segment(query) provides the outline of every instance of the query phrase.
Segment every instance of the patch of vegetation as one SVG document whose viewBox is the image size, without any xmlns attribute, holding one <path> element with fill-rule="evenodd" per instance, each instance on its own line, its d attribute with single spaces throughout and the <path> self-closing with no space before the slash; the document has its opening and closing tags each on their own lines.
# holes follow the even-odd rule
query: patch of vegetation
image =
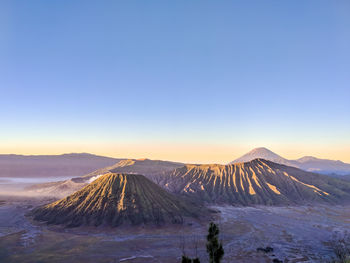
<svg viewBox="0 0 350 263">
<path fill-rule="evenodd" d="M 350 235 L 347 231 L 341 235 L 339 234 L 334 236 L 332 241 L 331 242 L 331 248 L 332 248 L 335 255 L 335 258 L 330 262 L 335 263 L 350 263 Z"/>
<path fill-rule="evenodd" d="M 184 255 L 182 257 L 182 261 L 180 262 L 185 263 L 200 263 L 200 262 L 199 258 L 196 258 L 192 259 Z"/>
<path fill-rule="evenodd" d="M 211 222 L 208 229 L 207 242 L 206 246 L 207 252 L 209 256 L 209 263 L 220 263 L 224 255 L 224 251 L 222 243 L 218 241 L 219 233 L 219 229 L 217 225 L 215 223 Z M 200 261 L 198 257 L 196 257 L 192 259 L 189 257 L 183 254 L 182 259 L 181 263 L 200 263 Z M 183 249 L 183 253 L 184 253 L 184 247 Z"/>
<path fill-rule="evenodd" d="M 262 247 L 257 248 L 257 252 L 261 252 L 268 253 L 272 252 L 275 250 L 271 247 L 267 246 L 266 248 L 262 248 Z"/>
<path fill-rule="evenodd" d="M 206 244 L 208 255 L 209 253 L 209 263 L 220 263 L 221 260 L 224 254 L 224 250 L 221 242 L 218 241 L 219 231 L 219 229 L 217 225 L 212 222 L 211 222 L 209 226 L 207 238 L 207 246 Z"/>
<path fill-rule="evenodd" d="M 259 247 L 257 248 L 257 252 L 260 252 L 268 254 L 273 252 L 275 250 L 272 247 L 268 246 L 267 247 L 263 248 L 265 247 Z M 271 261 L 274 263 L 281 263 L 284 261 L 277 259 L 279 258 L 275 258 Z M 274 256 L 276 255 L 271 255 Z"/>
</svg>

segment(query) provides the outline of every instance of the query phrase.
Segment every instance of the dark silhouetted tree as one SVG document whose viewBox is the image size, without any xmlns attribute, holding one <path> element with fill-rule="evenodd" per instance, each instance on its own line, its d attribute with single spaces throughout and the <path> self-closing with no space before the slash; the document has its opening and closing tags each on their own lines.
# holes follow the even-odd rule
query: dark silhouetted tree
<svg viewBox="0 0 350 263">
<path fill-rule="evenodd" d="M 196 258 L 192 259 L 184 255 L 182 257 L 182 261 L 180 262 L 185 263 L 200 263 L 200 262 L 199 258 Z"/>
<path fill-rule="evenodd" d="M 182 257 L 182 261 L 180 262 L 185 263 L 192 263 L 192 260 L 188 257 L 184 255 Z"/>
<path fill-rule="evenodd" d="M 221 259 L 222 259 L 224 254 L 224 250 L 221 242 L 218 241 L 219 231 L 219 229 L 217 225 L 212 222 L 211 222 L 209 226 L 207 238 L 207 246 L 206 244 L 207 251 L 209 255 L 209 263 L 220 263 Z"/>
</svg>

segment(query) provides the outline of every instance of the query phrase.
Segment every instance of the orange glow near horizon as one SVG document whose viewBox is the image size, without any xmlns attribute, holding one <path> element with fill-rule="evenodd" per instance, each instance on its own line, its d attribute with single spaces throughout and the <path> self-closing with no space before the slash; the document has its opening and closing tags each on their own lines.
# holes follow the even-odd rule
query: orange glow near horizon
<svg viewBox="0 0 350 263">
<path fill-rule="evenodd" d="M 337 145 L 333 147 L 328 146 L 306 145 L 266 145 L 218 144 L 182 143 L 87 143 L 55 142 L 57 143 L 20 143 L 21 147 L 3 144 L 0 150 L 0 154 L 46 155 L 54 155 L 66 153 L 79 153 L 83 152 L 110 157 L 135 159 L 144 158 L 184 162 L 189 163 L 216 163 L 225 164 L 239 157 L 257 147 L 265 147 L 287 159 L 296 159 L 305 156 L 312 156 L 323 159 L 340 160 L 344 162 L 350 163 L 350 145 Z"/>
</svg>

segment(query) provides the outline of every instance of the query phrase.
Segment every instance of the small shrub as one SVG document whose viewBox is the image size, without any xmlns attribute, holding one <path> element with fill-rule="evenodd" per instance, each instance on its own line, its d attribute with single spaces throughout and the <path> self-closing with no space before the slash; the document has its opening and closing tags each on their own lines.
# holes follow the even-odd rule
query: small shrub
<svg viewBox="0 0 350 263">
<path fill-rule="evenodd" d="M 350 263 L 350 235 L 347 231 L 341 235 L 337 234 L 339 235 L 334 236 L 332 241 L 331 242 L 331 248 L 332 248 L 335 255 L 335 259 L 332 261 L 335 263 Z"/>
<path fill-rule="evenodd" d="M 192 263 L 192 260 L 186 256 L 183 255 L 182 257 L 182 261 L 180 262 L 185 263 Z"/>
<path fill-rule="evenodd" d="M 200 262 L 199 258 L 196 258 L 192 259 L 188 257 L 183 255 L 182 257 L 182 261 L 180 262 L 185 263 L 200 263 Z"/>
<path fill-rule="evenodd" d="M 262 248 L 262 247 L 257 248 L 257 251 L 260 252 L 269 253 L 274 251 L 275 250 L 271 247 L 267 246 L 266 248 Z"/>
</svg>

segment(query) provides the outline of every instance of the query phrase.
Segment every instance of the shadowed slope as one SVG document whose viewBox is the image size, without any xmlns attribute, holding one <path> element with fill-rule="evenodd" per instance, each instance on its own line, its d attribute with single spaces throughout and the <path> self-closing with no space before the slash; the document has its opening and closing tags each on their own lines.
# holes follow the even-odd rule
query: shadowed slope
<svg viewBox="0 0 350 263">
<path fill-rule="evenodd" d="M 345 181 L 317 174 L 306 172 L 296 168 L 278 164 L 261 159 L 257 159 L 250 162 L 226 165 L 188 165 L 177 169 L 166 178 L 162 183 L 163 186 L 173 192 L 182 194 L 210 202 L 219 203 L 239 204 L 243 205 L 262 204 L 272 205 L 277 204 L 300 204 L 310 202 L 331 202 L 335 203 L 350 198 L 350 183 Z"/>
<path fill-rule="evenodd" d="M 116 226 L 123 224 L 147 224 L 182 223 L 185 217 L 197 217 L 199 212 L 198 208 L 190 203 L 184 201 L 167 192 L 157 185 L 141 175 L 119 174 L 110 173 L 101 177 L 79 191 L 63 199 L 48 205 L 38 208 L 33 211 L 34 219 L 48 222 L 50 224 L 63 224 L 69 226 L 94 225 L 95 226 L 103 225 Z"/>
</svg>

